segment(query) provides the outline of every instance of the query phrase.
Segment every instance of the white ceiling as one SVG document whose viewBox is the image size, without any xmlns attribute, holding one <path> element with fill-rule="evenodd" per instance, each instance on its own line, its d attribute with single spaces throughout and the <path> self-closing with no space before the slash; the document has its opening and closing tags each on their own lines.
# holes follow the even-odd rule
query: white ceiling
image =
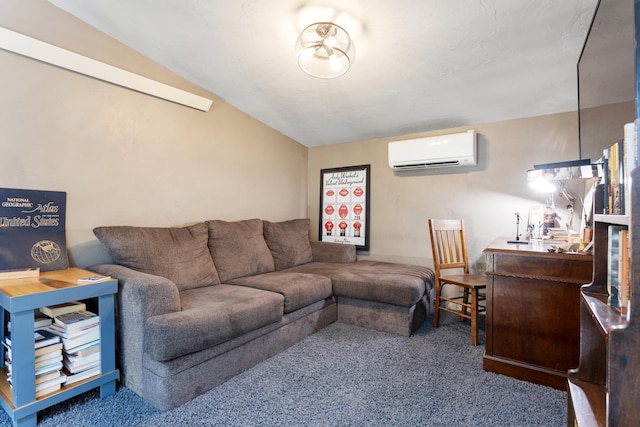
<svg viewBox="0 0 640 427">
<path fill-rule="evenodd" d="M 49 0 L 54 4 L 218 96 L 234 106 L 308 147 L 356 141 L 576 110 L 577 104 L 576 65 L 597 0 L 325 0 L 83 0 Z M 334 9 L 338 20 L 352 35 L 357 51 L 355 63 L 347 74 L 336 79 L 322 80 L 307 76 L 298 67 L 295 55 L 295 41 L 301 28 L 324 18 L 311 16 L 313 11 L 327 12 L 327 7 Z M 341 20 L 345 16 L 353 18 L 356 24 Z"/>
</svg>

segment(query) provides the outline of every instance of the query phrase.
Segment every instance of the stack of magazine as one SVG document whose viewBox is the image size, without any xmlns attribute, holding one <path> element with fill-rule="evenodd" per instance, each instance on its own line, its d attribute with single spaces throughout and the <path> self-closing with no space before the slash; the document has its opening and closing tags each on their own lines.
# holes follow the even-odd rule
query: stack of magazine
<svg viewBox="0 0 640 427">
<path fill-rule="evenodd" d="M 69 385 L 96 375 L 100 374 L 100 339 L 99 316 L 87 310 L 83 303 L 73 302 L 63 309 L 49 310 L 54 307 L 44 307 L 40 310 L 52 317 L 53 323 L 44 329 L 60 339 L 62 344 L 62 360 L 63 366 L 62 371 L 66 377 L 63 385 Z"/>
</svg>

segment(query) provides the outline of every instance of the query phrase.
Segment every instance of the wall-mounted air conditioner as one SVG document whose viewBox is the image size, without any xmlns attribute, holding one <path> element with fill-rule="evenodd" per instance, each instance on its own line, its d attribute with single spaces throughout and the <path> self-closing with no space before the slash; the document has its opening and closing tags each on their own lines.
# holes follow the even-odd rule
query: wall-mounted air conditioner
<svg viewBox="0 0 640 427">
<path fill-rule="evenodd" d="M 477 139 L 474 129 L 461 133 L 390 142 L 388 146 L 388 152 L 389 166 L 395 170 L 404 170 L 449 167 L 472 166 L 477 165 Z"/>
</svg>

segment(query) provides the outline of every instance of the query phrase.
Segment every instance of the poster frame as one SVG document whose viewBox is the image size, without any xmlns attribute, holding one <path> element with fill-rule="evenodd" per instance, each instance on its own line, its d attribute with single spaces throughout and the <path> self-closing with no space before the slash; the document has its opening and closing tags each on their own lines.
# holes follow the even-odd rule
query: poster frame
<svg viewBox="0 0 640 427">
<path fill-rule="evenodd" d="M 370 244 L 370 188 L 371 164 L 321 169 L 320 176 L 319 235 L 319 241 L 349 244 L 354 244 L 357 250 L 368 251 Z M 359 224 L 359 228 L 353 226 Z"/>
</svg>

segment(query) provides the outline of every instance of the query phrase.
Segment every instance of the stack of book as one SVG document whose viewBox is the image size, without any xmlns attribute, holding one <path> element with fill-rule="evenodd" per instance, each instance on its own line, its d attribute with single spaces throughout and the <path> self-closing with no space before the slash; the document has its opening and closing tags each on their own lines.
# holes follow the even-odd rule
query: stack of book
<svg viewBox="0 0 640 427">
<path fill-rule="evenodd" d="M 610 306 L 618 308 L 623 315 L 628 315 L 628 307 L 629 303 L 631 282 L 630 281 L 630 267 L 631 263 L 629 245 L 629 231 L 625 226 L 611 225 L 608 228 L 607 276 L 607 286 L 608 298 L 607 302 Z"/>
<path fill-rule="evenodd" d="M 45 329 L 57 336 L 62 340 L 63 354 L 63 373 L 67 376 L 64 385 L 72 384 L 100 373 L 100 339 L 99 316 L 89 311 L 81 310 L 57 315 L 53 319 L 53 323 Z"/>
<path fill-rule="evenodd" d="M 62 372 L 63 364 L 62 344 L 60 338 L 54 334 L 46 330 L 41 329 L 34 331 L 35 361 L 35 368 L 36 398 L 60 389 L 62 384 L 67 380 L 66 375 Z M 5 365 L 7 368 L 7 379 L 10 385 L 12 385 L 12 356 L 13 358 L 11 336 L 9 335 L 4 338 L 3 344 L 6 348 L 5 357 Z"/>
<path fill-rule="evenodd" d="M 638 162 L 638 147 L 634 123 L 629 123 L 624 126 L 624 137 L 614 143 L 608 148 L 604 150 L 602 159 L 603 167 L 604 189 L 605 193 L 603 210 L 603 214 L 620 215 L 628 214 L 630 202 L 630 173 L 636 166 Z"/>
</svg>

